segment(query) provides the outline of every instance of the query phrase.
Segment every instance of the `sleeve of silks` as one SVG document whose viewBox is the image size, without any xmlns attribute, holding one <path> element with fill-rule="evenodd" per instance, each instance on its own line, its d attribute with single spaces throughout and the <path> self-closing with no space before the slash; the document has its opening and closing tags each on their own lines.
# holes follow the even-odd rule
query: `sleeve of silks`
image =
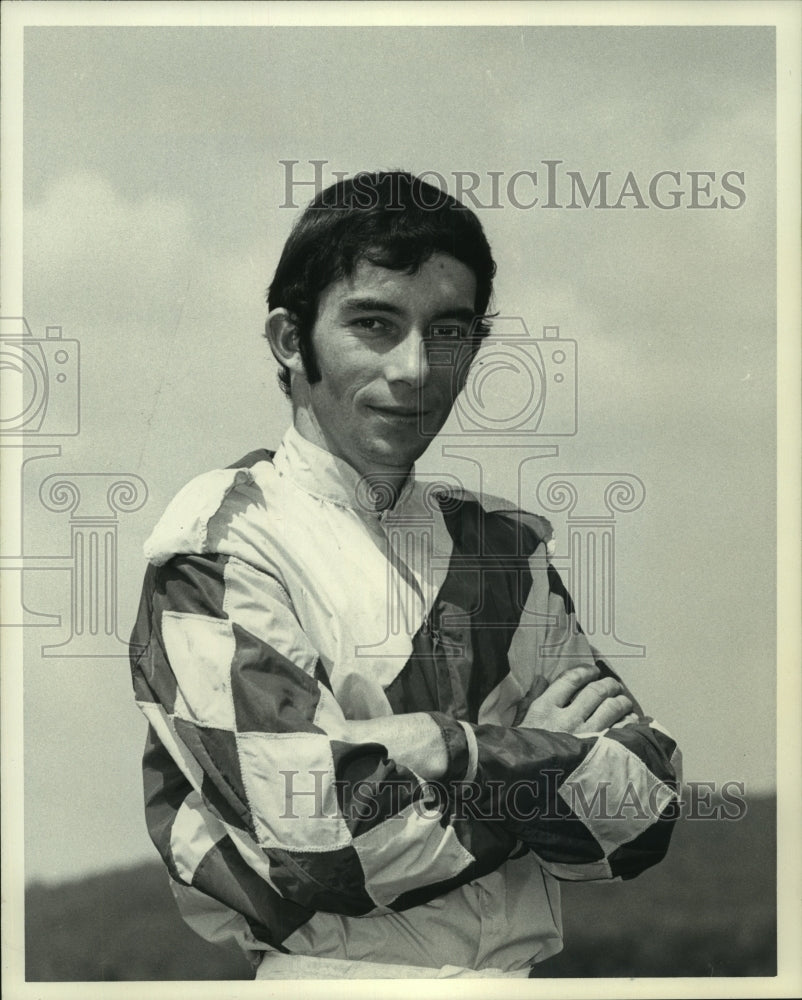
<svg viewBox="0 0 802 1000">
<path fill-rule="evenodd" d="M 569 734 L 541 730 L 485 725 L 472 726 L 477 767 L 472 810 L 476 815 L 498 815 L 503 825 L 533 851 L 550 874 L 565 880 L 629 879 L 664 859 L 680 809 L 682 755 L 674 739 L 654 720 L 646 716 L 632 698 L 638 722 L 591 733 Z M 547 563 L 539 574 L 530 594 L 534 626 L 548 621 L 548 626 L 530 633 L 534 637 L 525 644 L 533 659 L 533 687 L 522 703 L 526 705 L 569 667 L 595 662 L 603 676 L 617 676 L 591 645 L 577 621 L 574 605 L 555 568 Z"/>
<path fill-rule="evenodd" d="M 514 834 L 499 823 L 478 823 L 451 815 L 453 802 L 440 800 L 425 783 L 377 743 L 351 743 L 341 737 L 347 726 L 320 659 L 299 624 L 288 596 L 278 581 L 235 557 L 216 554 L 176 556 L 160 568 L 149 566 L 132 641 L 132 674 L 137 703 L 151 724 L 144 762 L 146 815 L 150 834 L 176 883 L 198 889 L 246 916 L 255 935 L 273 944 L 277 938 L 271 928 L 302 924 L 317 909 L 356 917 L 414 906 L 495 869 L 520 845 Z M 441 730 L 449 758 L 445 783 L 463 780 L 469 763 L 467 735 L 461 724 L 439 713 L 429 713 Z"/>
<path fill-rule="evenodd" d="M 470 810 L 474 816 L 498 816 L 503 826 L 536 854 L 544 868 L 556 877 L 568 880 L 591 880 L 633 877 L 664 859 L 679 810 L 679 754 L 672 738 L 649 719 L 585 736 L 531 729 L 473 726 L 478 750 L 478 768 Z"/>
</svg>

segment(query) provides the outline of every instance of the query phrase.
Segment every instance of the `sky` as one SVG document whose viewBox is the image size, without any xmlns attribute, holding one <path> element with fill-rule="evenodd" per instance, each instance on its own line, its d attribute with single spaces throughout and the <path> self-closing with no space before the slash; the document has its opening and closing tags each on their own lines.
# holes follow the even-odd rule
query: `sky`
<svg viewBox="0 0 802 1000">
<path fill-rule="evenodd" d="M 453 194 L 457 172 L 476 174 L 479 211 L 498 264 L 495 299 L 498 344 L 486 358 L 488 423 L 478 436 L 461 438 L 455 417 L 421 462 L 423 471 L 482 487 L 542 511 L 545 476 L 568 478 L 583 494 L 572 516 L 612 517 L 593 489 L 621 477 L 644 494 L 637 509 L 615 512 L 615 637 L 598 636 L 597 646 L 643 647 L 643 655 L 610 659 L 648 710 L 684 747 L 686 780 L 743 783 L 748 795 L 775 787 L 775 506 L 776 502 L 775 69 L 772 27 L 483 27 L 421 28 L 27 28 L 24 51 L 24 315 L 36 340 L 52 325 L 80 345 L 78 405 L 71 382 L 55 385 L 42 431 L 19 474 L 25 512 L 20 551 L 40 568 L 24 574 L 26 608 L 61 618 L 61 625 L 30 624 L 25 630 L 24 680 L 26 877 L 63 879 L 156 856 L 143 825 L 139 763 L 146 725 L 133 704 L 124 643 L 135 616 L 144 565 L 141 545 L 172 495 L 193 476 L 259 447 L 276 447 L 291 418 L 263 337 L 264 294 L 284 240 L 312 185 L 288 189 L 288 160 L 295 180 L 312 181 L 318 159 L 327 184 L 336 172 L 395 167 L 439 173 Z M 506 436 L 496 430 L 511 388 L 491 365 L 503 354 L 517 317 L 535 338 L 549 325 L 576 351 L 576 434 Z M 71 534 L 103 515 L 116 546 L 113 636 L 52 650 L 71 635 Z M 631 172 L 636 187 L 616 209 L 571 207 L 570 170 L 590 185 L 604 171 L 613 204 Z M 47 493 L 53 476 L 78 482 L 84 505 L 71 513 Z M 560 430 L 574 411 L 569 378 L 568 397 L 549 387 L 545 410 Z M 566 568 L 571 511 L 556 511 L 557 562 Z M 545 208 L 547 161 L 558 161 L 559 208 Z M 105 509 L 108 486 L 126 481 L 138 499 Z M 80 433 L 62 436 L 60 425 L 80 409 Z M 682 192 L 677 210 L 657 207 L 672 189 Z"/>
</svg>

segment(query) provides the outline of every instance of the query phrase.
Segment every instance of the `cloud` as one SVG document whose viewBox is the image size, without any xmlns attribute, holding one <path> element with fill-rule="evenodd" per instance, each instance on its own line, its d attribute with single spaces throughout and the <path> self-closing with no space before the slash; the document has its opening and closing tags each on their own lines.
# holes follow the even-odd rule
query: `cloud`
<svg viewBox="0 0 802 1000">
<path fill-rule="evenodd" d="M 152 196 L 130 201 L 121 196 L 107 179 L 97 174 L 77 173 L 57 179 L 40 201 L 30 206 L 24 215 L 24 277 L 26 310 L 43 311 L 54 317 L 91 324 L 119 320 L 122 314 L 130 323 L 146 322 L 180 308 L 181 289 L 186 287 L 189 270 L 198 253 L 195 226 L 186 201 Z"/>
</svg>

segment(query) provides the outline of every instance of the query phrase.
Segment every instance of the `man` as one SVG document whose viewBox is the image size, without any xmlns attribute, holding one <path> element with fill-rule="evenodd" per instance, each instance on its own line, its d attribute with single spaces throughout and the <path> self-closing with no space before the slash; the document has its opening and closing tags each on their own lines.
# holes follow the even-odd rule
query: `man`
<svg viewBox="0 0 802 1000">
<path fill-rule="evenodd" d="M 137 701 L 151 724 L 144 763 L 148 825 L 186 920 L 210 941 L 237 940 L 257 967 L 257 978 L 520 976 L 562 947 L 558 880 L 630 877 L 663 858 L 677 805 L 677 755 L 674 741 L 643 713 L 580 632 L 570 599 L 546 555 L 552 532 L 546 520 L 464 492 L 430 487 L 415 476 L 414 463 L 445 421 L 485 335 L 495 264 L 476 216 L 449 196 L 402 172 L 357 175 L 322 192 L 304 212 L 287 241 L 268 295 L 267 336 L 292 404 L 293 424 L 276 453 L 254 452 L 232 467 L 198 477 L 173 500 L 145 546 L 150 563 L 133 640 L 132 668 Z"/>
</svg>

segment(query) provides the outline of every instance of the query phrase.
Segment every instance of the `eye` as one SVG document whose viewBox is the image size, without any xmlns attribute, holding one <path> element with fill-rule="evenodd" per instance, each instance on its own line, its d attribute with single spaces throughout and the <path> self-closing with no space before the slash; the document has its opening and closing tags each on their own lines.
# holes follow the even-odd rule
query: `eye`
<svg viewBox="0 0 802 1000">
<path fill-rule="evenodd" d="M 369 332 L 380 333 L 389 332 L 391 323 L 379 317 L 368 317 L 358 317 L 352 321 L 352 325 L 358 328 Z"/>
<path fill-rule="evenodd" d="M 454 341 L 464 339 L 467 335 L 467 331 L 464 326 L 457 324 L 433 324 L 430 328 L 430 335 L 433 340 L 444 341 Z"/>
</svg>

